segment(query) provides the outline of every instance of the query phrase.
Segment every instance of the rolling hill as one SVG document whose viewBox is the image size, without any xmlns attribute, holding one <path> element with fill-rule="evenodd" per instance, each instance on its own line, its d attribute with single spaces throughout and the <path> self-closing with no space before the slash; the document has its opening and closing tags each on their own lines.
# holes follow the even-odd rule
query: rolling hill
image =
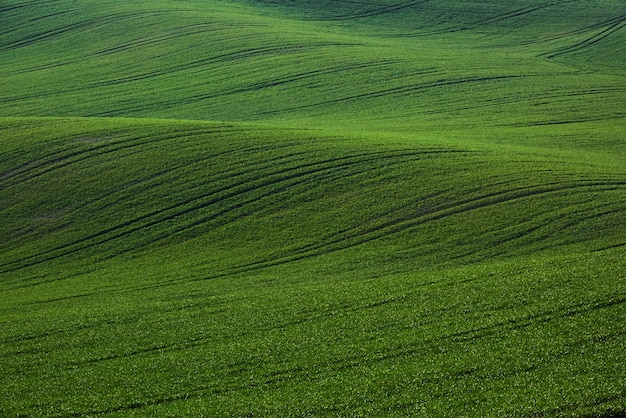
<svg viewBox="0 0 626 418">
<path fill-rule="evenodd" d="M 47 0 L 0 1 L 0 416 L 620 416 L 626 413 L 626 52 L 626 4 L 615 0 L 529 1 L 400 0 L 333 1 L 167 0 L 140 2 Z"/>
</svg>

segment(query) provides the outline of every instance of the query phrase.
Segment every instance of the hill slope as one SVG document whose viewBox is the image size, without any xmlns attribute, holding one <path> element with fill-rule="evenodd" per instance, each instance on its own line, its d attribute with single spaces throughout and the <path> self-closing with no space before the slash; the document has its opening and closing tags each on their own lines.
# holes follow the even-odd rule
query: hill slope
<svg viewBox="0 0 626 418">
<path fill-rule="evenodd" d="M 131 3 L 58 1 L 3 2 L 0 6 L 0 409 L 3 415 L 104 416 L 408 416 L 618 416 L 626 411 L 626 321 L 626 152 L 624 139 L 624 6 L 618 1 L 520 2 L 408 1 L 168 1 Z"/>
<path fill-rule="evenodd" d="M 626 7 L 619 1 L 569 2 L 488 2 L 478 7 L 475 2 L 335 2 L 331 4 L 303 2 L 255 2 L 247 6 L 230 2 L 170 1 L 123 5 L 118 2 L 88 2 L 78 9 L 72 1 L 36 2 L 4 7 L 0 23 L 6 29 L 0 34 L 2 114 L 20 116 L 101 116 L 156 117 L 231 121 L 252 120 L 322 127 L 331 125 L 388 130 L 442 127 L 536 124 L 623 118 L 626 96 L 623 85 Z"/>
</svg>

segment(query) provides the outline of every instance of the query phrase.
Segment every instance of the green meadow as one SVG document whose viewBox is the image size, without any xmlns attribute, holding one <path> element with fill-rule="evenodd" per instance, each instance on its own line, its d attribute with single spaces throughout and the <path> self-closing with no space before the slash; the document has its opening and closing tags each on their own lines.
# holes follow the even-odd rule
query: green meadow
<svg viewBox="0 0 626 418">
<path fill-rule="evenodd" d="M 0 416 L 391 417 L 616 417 L 626 415 L 626 6 L 622 0 L 517 1 L 417 0 L 161 0 L 133 2 L 114 0 L 3 0 L 0 9 Z"/>
</svg>

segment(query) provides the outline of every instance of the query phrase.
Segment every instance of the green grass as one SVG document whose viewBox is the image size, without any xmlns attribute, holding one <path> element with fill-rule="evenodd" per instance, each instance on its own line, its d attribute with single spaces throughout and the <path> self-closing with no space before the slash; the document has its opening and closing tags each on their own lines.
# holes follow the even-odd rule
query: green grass
<svg viewBox="0 0 626 418">
<path fill-rule="evenodd" d="M 0 15 L 0 416 L 619 416 L 626 413 L 626 152 L 625 9 L 619 1 L 523 2 L 407 1 L 228 1 L 76 2 L 60 1 L 2 2 Z"/>
<path fill-rule="evenodd" d="M 624 118 L 623 107 L 614 104 L 626 99 L 623 83 L 624 63 L 623 7 L 617 2 L 550 3 L 524 8 L 517 2 L 480 7 L 459 3 L 454 7 L 443 1 L 409 4 L 373 18 L 332 20 L 328 13 L 348 16 L 355 3 L 333 2 L 333 7 L 290 1 L 290 7 L 246 6 L 224 2 L 160 2 L 123 6 L 115 2 L 94 2 L 93 7 L 76 9 L 71 2 L 58 2 L 48 5 L 33 5 L 5 12 L 8 29 L 0 39 L 3 101 L 0 110 L 6 116 L 104 116 L 151 117 L 232 121 L 259 121 L 296 126 L 365 128 L 369 130 L 432 129 L 475 126 L 526 125 Z M 391 7 L 373 4 L 369 9 Z M 515 18 L 518 10 L 530 10 Z"/>
</svg>

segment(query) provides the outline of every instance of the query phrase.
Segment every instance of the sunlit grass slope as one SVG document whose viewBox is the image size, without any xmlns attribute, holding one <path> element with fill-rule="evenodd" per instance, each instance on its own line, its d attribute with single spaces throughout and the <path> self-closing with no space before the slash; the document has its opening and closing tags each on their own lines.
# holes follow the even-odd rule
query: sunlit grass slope
<svg viewBox="0 0 626 418">
<path fill-rule="evenodd" d="M 49 1 L 0 2 L 0 416 L 620 416 L 626 413 L 626 123 L 626 6 L 620 1 L 256 1 Z"/>
<path fill-rule="evenodd" d="M 251 120 L 322 126 L 329 124 L 384 129 L 439 127 L 543 124 L 625 117 L 626 90 L 623 84 L 626 37 L 626 6 L 620 1 L 497 1 L 479 3 L 461 1 L 277 2 L 173 1 L 131 2 L 58 0 L 51 2 L 4 2 L 0 14 L 0 90 L 2 94 L 0 114 L 20 116 L 103 116 L 186 118 L 236 121 Z"/>
</svg>

